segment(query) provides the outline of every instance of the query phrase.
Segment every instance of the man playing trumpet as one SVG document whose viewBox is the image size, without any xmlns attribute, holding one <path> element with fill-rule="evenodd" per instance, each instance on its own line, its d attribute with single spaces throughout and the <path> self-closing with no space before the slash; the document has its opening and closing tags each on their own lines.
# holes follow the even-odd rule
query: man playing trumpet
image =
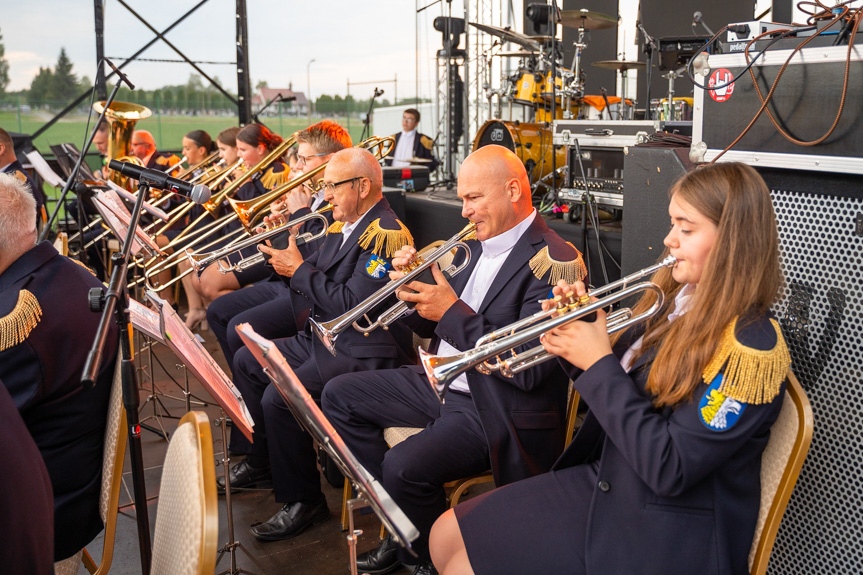
<svg viewBox="0 0 863 575">
<path fill-rule="evenodd" d="M 331 226 L 321 249 L 304 259 L 292 235 L 284 257 L 283 275 L 290 277 L 292 301 L 306 299 L 310 302 L 310 316 L 318 321 L 330 320 L 353 308 L 386 283 L 391 256 L 401 245 L 413 243 L 410 234 L 391 209 L 382 192 L 382 172 L 377 160 L 367 149 L 349 148 L 335 153 L 326 168 L 324 178 L 325 200 L 333 204 L 336 223 Z M 249 350 L 243 347 L 235 354 L 233 368 L 234 380 L 244 399 L 255 422 L 253 449 L 247 459 L 231 469 L 232 486 L 256 486 L 269 478 L 271 465 L 276 501 L 284 505 L 269 520 L 252 528 L 252 533 L 261 540 L 272 541 L 293 537 L 309 527 L 330 518 L 326 500 L 321 490 L 312 439 L 300 426 Z M 395 326 L 389 331 L 379 330 L 366 337 L 352 330 L 338 340 L 336 358 L 306 328 L 293 337 L 274 340 L 276 345 L 312 396 L 318 398 L 327 381 L 339 374 L 367 369 L 391 368 L 411 362 L 410 335 L 404 327 Z"/>
<path fill-rule="evenodd" d="M 492 469 L 497 486 L 547 471 L 563 447 L 567 376 L 560 367 L 549 362 L 526 370 L 509 379 L 498 374 L 484 375 L 472 369 L 454 382 L 443 406 L 419 366 L 343 375 L 329 381 L 322 398 L 323 410 L 348 446 L 390 494 L 422 533 L 413 545 L 421 560 L 414 573 L 433 573 L 428 554 L 428 536 L 433 522 L 447 508 L 443 483 Z M 471 154 L 461 166 L 457 191 L 463 202 L 462 215 L 476 224 L 476 241 L 468 241 L 472 256 L 468 267 L 450 282 L 433 266 L 434 284 L 409 281 L 398 297 L 414 303 L 416 312 L 401 321 L 422 337 L 433 337 L 431 348 L 437 354 L 448 354 L 472 348 L 482 335 L 536 312 L 559 278 L 585 278 L 586 272 L 580 253 L 547 227 L 532 205 L 528 176 L 522 163 L 511 151 L 499 146 L 486 146 Z M 359 571 L 373 574 L 390 572 L 399 566 L 398 547 L 389 537 L 379 548 L 357 559 Z M 423 427 L 423 431 L 388 450 L 382 432 L 385 427 Z M 408 245 L 395 254 L 392 265 L 399 270 L 409 265 L 417 252 Z M 391 276 L 394 280 L 404 275 L 396 270 Z"/>
</svg>

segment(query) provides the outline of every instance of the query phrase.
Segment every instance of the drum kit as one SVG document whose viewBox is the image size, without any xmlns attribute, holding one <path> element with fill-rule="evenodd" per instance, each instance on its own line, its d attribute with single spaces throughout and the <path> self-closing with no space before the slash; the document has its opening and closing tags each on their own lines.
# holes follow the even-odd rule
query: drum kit
<svg viewBox="0 0 863 575">
<path fill-rule="evenodd" d="M 567 68 L 559 49 L 559 43 L 550 36 L 529 36 L 508 29 L 471 22 L 471 26 L 500 39 L 500 45 L 511 43 L 520 46 L 520 51 L 490 53 L 489 64 L 492 57 L 520 58 L 517 72 L 504 79 L 503 86 L 497 90 L 486 85 L 486 93 L 489 103 L 490 118 L 478 131 L 473 143 L 473 150 L 488 144 L 498 144 L 509 148 L 521 157 L 534 183 L 552 172 L 552 165 L 565 166 L 564 149 L 558 150 L 553 162 L 551 123 L 557 119 L 634 120 L 634 106 L 631 100 L 605 94 L 585 95 L 585 72 L 582 68 L 582 54 L 587 47 L 587 32 L 617 27 L 619 18 L 584 9 L 561 11 L 558 22 L 563 26 L 577 29 L 578 33 L 573 60 Z M 623 93 L 626 94 L 627 70 L 645 68 L 645 62 L 619 60 L 610 60 L 592 63 L 596 67 L 615 70 L 621 73 Z M 504 116 L 501 103 L 504 99 L 509 103 L 509 120 L 499 119 Z M 491 103 L 496 95 L 498 99 L 498 118 L 494 117 Z M 512 109 L 516 105 L 522 107 L 521 115 Z M 512 121 L 516 116 L 522 116 L 526 122 Z"/>
</svg>

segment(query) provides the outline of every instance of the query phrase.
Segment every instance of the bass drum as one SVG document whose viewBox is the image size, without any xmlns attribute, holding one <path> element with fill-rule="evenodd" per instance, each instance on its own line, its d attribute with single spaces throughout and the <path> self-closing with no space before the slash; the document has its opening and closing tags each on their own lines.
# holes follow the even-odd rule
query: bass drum
<svg viewBox="0 0 863 575">
<path fill-rule="evenodd" d="M 472 151 L 491 144 L 500 145 L 514 152 L 523 162 L 531 182 L 537 181 L 552 171 L 552 133 L 550 128 L 542 124 L 534 123 L 522 123 L 497 120 L 489 120 L 481 127 L 476 136 L 473 143 Z M 562 146 L 558 146 L 556 152 L 556 167 L 560 168 L 566 164 L 565 150 Z"/>
</svg>

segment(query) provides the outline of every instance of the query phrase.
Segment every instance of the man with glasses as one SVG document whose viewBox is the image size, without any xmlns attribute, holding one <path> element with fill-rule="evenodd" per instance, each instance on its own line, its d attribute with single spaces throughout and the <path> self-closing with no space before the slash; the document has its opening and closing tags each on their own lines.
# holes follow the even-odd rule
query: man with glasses
<svg viewBox="0 0 863 575">
<path fill-rule="evenodd" d="M 133 155 L 142 161 L 144 167 L 164 172 L 170 167 L 177 165 L 180 161 L 179 157 L 169 152 L 158 152 L 154 138 L 150 132 L 143 130 L 138 130 L 133 133 L 131 144 Z"/>
<path fill-rule="evenodd" d="M 381 167 L 372 154 L 365 149 L 351 148 L 335 153 L 326 168 L 324 178 L 324 199 L 331 203 L 335 220 L 319 250 L 307 258 L 302 257 L 292 236 L 285 257 L 285 275 L 289 276 L 293 299 L 306 298 L 311 302 L 310 316 L 319 322 L 329 321 L 354 308 L 389 281 L 390 258 L 401 242 L 413 243 L 410 233 L 398 219 L 383 196 Z M 321 490 L 312 439 L 296 421 L 261 367 L 247 348 L 241 348 L 235 354 L 233 367 L 234 381 L 243 396 L 255 423 L 252 451 L 244 462 L 232 468 L 232 480 L 255 482 L 268 473 L 271 465 L 276 502 L 284 504 L 269 520 L 252 528 L 252 534 L 264 541 L 287 539 L 330 517 L 327 502 Z M 275 343 L 313 398 L 319 398 L 326 382 L 338 374 L 407 364 L 413 361 L 410 334 L 401 325 L 389 330 L 376 330 L 366 336 L 352 329 L 343 331 L 335 343 L 336 355 L 332 356 L 306 323 L 304 329 L 295 337 L 276 339 Z M 272 249 L 262 245 L 261 252 L 272 253 Z"/>
</svg>

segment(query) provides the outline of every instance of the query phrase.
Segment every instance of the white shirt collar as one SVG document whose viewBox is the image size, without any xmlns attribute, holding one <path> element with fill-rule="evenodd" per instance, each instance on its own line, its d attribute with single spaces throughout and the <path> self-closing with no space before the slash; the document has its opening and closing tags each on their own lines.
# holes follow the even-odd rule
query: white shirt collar
<svg viewBox="0 0 863 575">
<path fill-rule="evenodd" d="M 366 217 L 377 202 L 365 212 L 353 223 L 345 223 L 342 229 L 342 247 L 354 229 L 358 227 L 359 225 Z"/>
<path fill-rule="evenodd" d="M 692 299 L 695 293 L 696 284 L 686 284 L 678 293 L 675 298 L 675 306 L 673 311 L 668 316 L 668 321 L 673 321 L 687 312 L 691 307 L 692 303 Z"/>
<path fill-rule="evenodd" d="M 537 213 L 535 207 L 531 214 L 525 218 L 514 227 L 496 236 L 481 242 L 483 257 L 494 258 L 512 249 L 516 243 L 533 222 Z"/>
<path fill-rule="evenodd" d="M 402 137 L 414 137 L 416 133 L 416 127 L 415 129 L 405 132 L 407 131 L 402 130 Z"/>
</svg>

